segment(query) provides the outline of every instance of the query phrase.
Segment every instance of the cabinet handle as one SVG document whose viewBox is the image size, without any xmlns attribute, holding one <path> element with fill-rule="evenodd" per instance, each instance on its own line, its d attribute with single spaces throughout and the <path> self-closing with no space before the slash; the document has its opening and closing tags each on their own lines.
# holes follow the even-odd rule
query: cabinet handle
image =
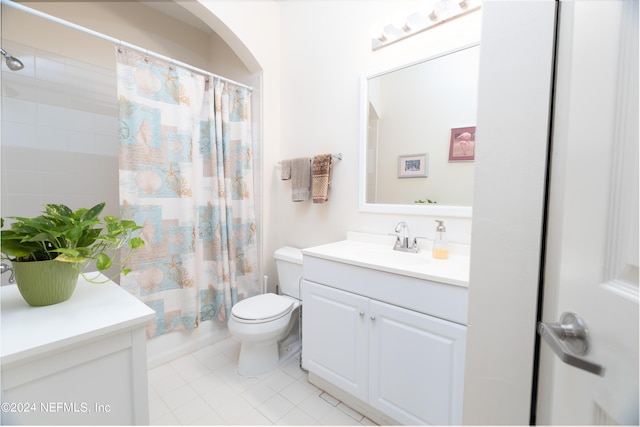
<svg viewBox="0 0 640 427">
<path fill-rule="evenodd" d="M 373 315 L 369 318 L 373 321 L 377 320 L 375 319 L 377 318 Z"/>
<path fill-rule="evenodd" d="M 365 313 L 362 311 L 360 311 L 359 314 L 361 317 L 364 317 Z"/>
</svg>

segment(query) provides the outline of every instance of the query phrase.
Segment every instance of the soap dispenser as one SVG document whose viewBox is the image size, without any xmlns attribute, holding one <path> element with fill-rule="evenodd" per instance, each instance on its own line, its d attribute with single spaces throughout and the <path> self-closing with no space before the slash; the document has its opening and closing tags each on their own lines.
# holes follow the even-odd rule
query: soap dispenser
<svg viewBox="0 0 640 427">
<path fill-rule="evenodd" d="M 448 259 L 449 254 L 449 250 L 448 245 L 446 234 L 446 228 L 444 225 L 444 221 L 440 220 L 435 220 L 438 224 L 436 228 L 432 252 L 432 257 L 435 259 Z"/>
</svg>

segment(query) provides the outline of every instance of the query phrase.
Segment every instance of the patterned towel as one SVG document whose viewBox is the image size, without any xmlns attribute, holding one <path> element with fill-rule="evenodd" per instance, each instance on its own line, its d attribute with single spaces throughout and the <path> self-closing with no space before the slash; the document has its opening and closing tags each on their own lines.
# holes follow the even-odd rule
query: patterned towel
<svg viewBox="0 0 640 427">
<path fill-rule="evenodd" d="M 330 175 L 332 163 L 332 154 L 322 154 L 314 156 L 313 160 L 312 175 L 312 191 L 313 203 L 325 203 L 328 199 L 328 192 L 330 184 Z"/>
</svg>

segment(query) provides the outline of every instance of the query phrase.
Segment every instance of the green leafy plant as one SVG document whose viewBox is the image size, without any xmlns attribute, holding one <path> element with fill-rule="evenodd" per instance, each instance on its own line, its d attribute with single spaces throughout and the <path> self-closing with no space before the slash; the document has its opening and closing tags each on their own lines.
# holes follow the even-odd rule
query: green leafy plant
<svg viewBox="0 0 640 427">
<path fill-rule="evenodd" d="M 96 280 L 87 278 L 82 271 L 94 260 L 97 269 L 102 272 L 113 266 L 120 266 L 119 270 L 113 277 L 121 273 L 127 274 L 131 271 L 125 266 L 133 251 L 144 246 L 144 241 L 138 237 L 134 237 L 133 233 L 141 228 L 133 221 L 120 219 L 113 216 L 106 216 L 101 220 L 99 216 L 105 206 L 103 202 L 89 209 L 85 208 L 73 210 L 63 204 L 45 204 L 43 214 L 33 218 L 17 217 L 6 217 L 13 220 L 8 229 L 1 230 L 1 258 L 14 262 L 31 262 L 49 260 L 71 263 L 86 280 L 96 282 Z M 116 262 L 117 251 L 126 246 L 129 250 L 125 257 Z M 4 227 L 4 218 L 1 218 L 0 226 Z"/>
<path fill-rule="evenodd" d="M 428 199 L 424 200 L 418 199 L 419 200 L 415 200 L 414 203 L 421 204 L 437 204 L 437 202 L 433 200 Z"/>
</svg>

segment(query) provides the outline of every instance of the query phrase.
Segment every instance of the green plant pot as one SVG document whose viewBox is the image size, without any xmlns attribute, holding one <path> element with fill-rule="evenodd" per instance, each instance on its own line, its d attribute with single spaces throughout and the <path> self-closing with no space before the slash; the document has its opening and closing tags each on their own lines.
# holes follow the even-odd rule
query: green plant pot
<svg viewBox="0 0 640 427">
<path fill-rule="evenodd" d="M 68 300 L 74 292 L 79 276 L 79 272 L 69 263 L 52 260 L 46 261 L 20 262 L 12 262 L 13 269 L 17 286 L 21 294 L 28 304 L 32 306 L 45 306 L 59 303 Z"/>
</svg>

